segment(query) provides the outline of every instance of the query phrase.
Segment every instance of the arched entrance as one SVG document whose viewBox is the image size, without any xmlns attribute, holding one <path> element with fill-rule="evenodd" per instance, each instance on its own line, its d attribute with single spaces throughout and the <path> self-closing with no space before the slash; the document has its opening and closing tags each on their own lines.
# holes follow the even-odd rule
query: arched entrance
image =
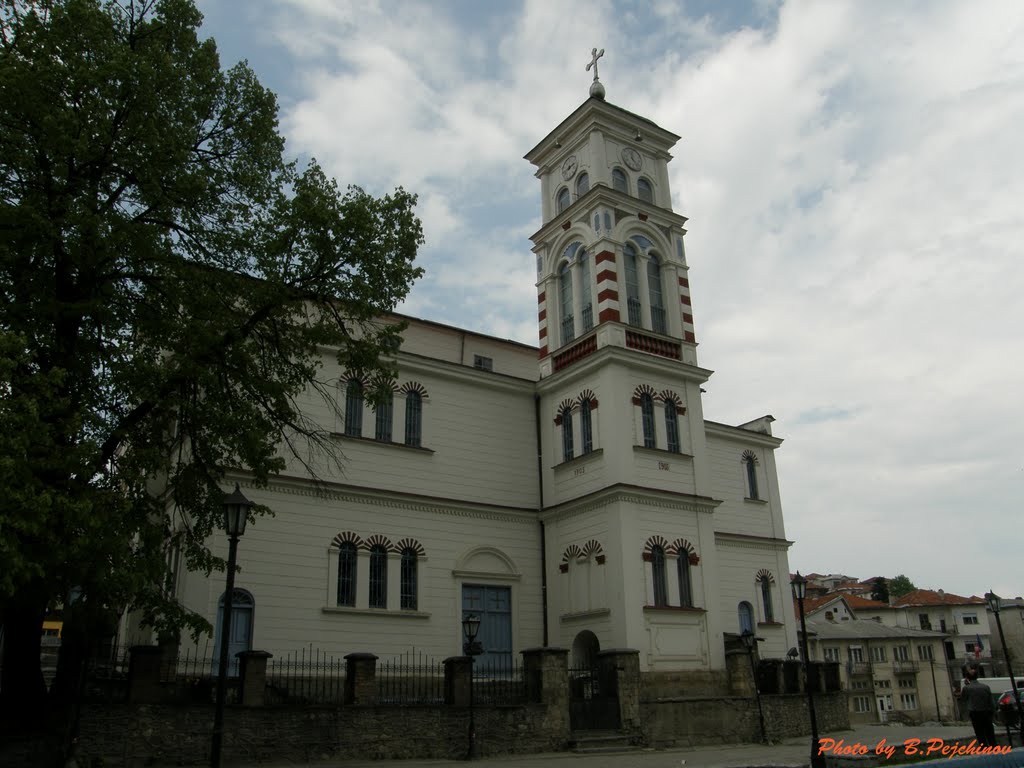
<svg viewBox="0 0 1024 768">
<path fill-rule="evenodd" d="M 596 635 L 591 630 L 583 630 L 577 634 L 572 643 L 572 657 L 569 672 L 570 702 L 570 726 L 573 731 L 619 729 L 621 722 L 618 697 L 614 678 L 615 670 L 603 670 L 598 659 L 600 644 Z"/>
<path fill-rule="evenodd" d="M 252 649 L 252 638 L 255 601 L 251 593 L 245 589 L 235 588 L 232 594 L 232 604 L 230 634 L 228 649 L 228 675 L 234 677 L 238 675 L 239 663 L 236 653 Z M 224 594 L 222 594 L 218 603 L 213 669 L 214 674 L 218 673 L 223 620 Z"/>
</svg>

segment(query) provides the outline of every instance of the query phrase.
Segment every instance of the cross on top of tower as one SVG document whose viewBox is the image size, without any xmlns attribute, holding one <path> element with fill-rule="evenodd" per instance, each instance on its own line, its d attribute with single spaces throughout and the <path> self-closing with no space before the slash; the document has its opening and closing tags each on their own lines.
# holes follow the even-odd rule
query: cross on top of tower
<svg viewBox="0 0 1024 768">
<path fill-rule="evenodd" d="M 590 96 L 599 99 L 604 99 L 605 95 L 605 90 L 603 86 L 599 81 L 598 66 L 598 59 L 604 56 L 605 51 L 602 47 L 599 52 L 596 47 L 592 49 L 592 58 L 586 67 L 586 72 L 593 68 L 594 72 L 593 82 L 590 88 Z"/>
<path fill-rule="evenodd" d="M 594 81 L 597 81 L 599 77 L 598 72 L 598 59 L 602 57 L 605 52 L 603 48 L 599 51 L 596 47 L 592 49 L 592 61 L 586 65 L 586 71 L 589 71 L 592 67 L 594 71 Z"/>
</svg>

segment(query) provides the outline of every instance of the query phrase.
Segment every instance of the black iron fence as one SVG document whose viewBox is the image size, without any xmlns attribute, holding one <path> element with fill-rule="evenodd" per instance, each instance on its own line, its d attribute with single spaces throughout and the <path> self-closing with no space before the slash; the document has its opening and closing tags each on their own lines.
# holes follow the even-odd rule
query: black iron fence
<svg viewBox="0 0 1024 768">
<path fill-rule="evenodd" d="M 522 664 L 510 659 L 506 661 L 490 659 L 485 663 L 478 663 L 473 666 L 472 683 L 475 703 L 497 705 L 511 705 L 526 702 L 526 688 Z"/>
<path fill-rule="evenodd" d="M 273 705 L 342 704 L 344 698 L 346 663 L 343 657 L 326 653 L 310 644 L 308 647 L 268 659 L 266 674 L 266 705 Z"/>
<path fill-rule="evenodd" d="M 445 699 L 444 684 L 444 665 L 415 648 L 376 665 L 377 704 L 443 704 Z"/>
</svg>

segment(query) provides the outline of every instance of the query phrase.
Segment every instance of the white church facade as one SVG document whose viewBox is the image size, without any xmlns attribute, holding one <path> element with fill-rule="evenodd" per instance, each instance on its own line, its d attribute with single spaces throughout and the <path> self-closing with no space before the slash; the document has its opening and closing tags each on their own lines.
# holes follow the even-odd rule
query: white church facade
<svg viewBox="0 0 1024 768">
<path fill-rule="evenodd" d="M 263 649 L 277 656 L 311 645 L 337 655 L 370 651 L 383 659 L 414 648 L 439 659 L 462 653 L 461 618 L 470 613 L 480 616 L 484 663 L 515 660 L 522 649 L 544 645 L 571 648 L 580 662 L 599 649 L 637 648 L 643 672 L 723 672 L 727 638 L 748 629 L 758 635 L 761 657 L 782 657 L 798 642 L 789 585 L 788 548 L 778 482 L 770 415 L 736 426 L 705 420 L 701 397 L 712 372 L 699 366 L 684 239 L 686 218 L 672 210 L 668 166 L 678 136 L 607 101 L 597 80 L 589 98 L 526 155 L 541 183 L 543 227 L 532 237 L 537 269 L 539 345 L 535 347 L 411 318 L 397 360 L 399 375 L 390 406 L 372 407 L 362 397 L 366 385 L 325 357 L 324 377 L 337 381 L 339 416 L 311 398 L 309 405 L 336 439 L 344 464 L 314 485 L 297 467 L 258 489 L 239 476 L 242 493 L 276 513 L 251 523 L 240 541 L 232 650 Z M 178 599 L 217 625 L 223 575 L 181 574 L 176 578 Z"/>
</svg>

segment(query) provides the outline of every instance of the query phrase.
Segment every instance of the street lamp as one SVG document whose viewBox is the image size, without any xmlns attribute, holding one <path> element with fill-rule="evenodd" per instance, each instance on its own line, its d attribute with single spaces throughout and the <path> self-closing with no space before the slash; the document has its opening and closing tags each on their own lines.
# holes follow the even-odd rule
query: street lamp
<svg viewBox="0 0 1024 768">
<path fill-rule="evenodd" d="M 765 724 L 756 670 L 754 663 L 753 653 L 757 640 L 755 634 L 750 630 L 746 628 L 741 635 L 741 639 L 749 657 L 752 677 L 758 709 L 761 735 L 763 744 L 767 742 Z"/>
<path fill-rule="evenodd" d="M 1009 654 L 1004 635 L 1000 617 L 1001 597 L 990 591 L 984 596 L 989 608 L 995 616 L 1008 674 L 1009 675 L 1018 713 L 1018 724 L 1021 735 L 1022 744 L 1024 744 L 1024 715 L 1019 693 L 1011 666 Z M 999 694 L 996 690 L 992 693 Z M 1008 735 L 1010 729 L 1007 727 Z"/>
<path fill-rule="evenodd" d="M 244 533 L 249 512 L 254 504 L 242 495 L 237 482 L 234 491 L 223 499 L 224 526 L 229 538 L 229 551 L 220 641 L 215 713 L 210 764 L 212 768 L 219 768 L 221 760 L 221 751 L 223 736 L 223 722 L 231 620 L 238 540 Z"/>
<path fill-rule="evenodd" d="M 468 736 L 467 760 L 472 760 L 476 758 L 476 734 L 474 712 L 474 697 L 473 674 L 476 656 L 483 653 L 482 644 L 476 640 L 481 621 L 478 615 L 470 614 L 463 619 L 462 624 L 465 640 L 463 648 L 464 654 L 470 658 L 469 695 L 470 718 Z"/>
<path fill-rule="evenodd" d="M 812 742 L 810 760 L 810 768 L 824 768 L 825 764 L 824 756 L 819 753 L 819 736 L 813 697 L 809 679 L 809 659 L 804 604 L 808 580 L 797 572 L 791 581 L 793 593 L 798 603 L 801 628 L 801 644 L 805 689 L 807 693 L 811 730 Z"/>
</svg>

